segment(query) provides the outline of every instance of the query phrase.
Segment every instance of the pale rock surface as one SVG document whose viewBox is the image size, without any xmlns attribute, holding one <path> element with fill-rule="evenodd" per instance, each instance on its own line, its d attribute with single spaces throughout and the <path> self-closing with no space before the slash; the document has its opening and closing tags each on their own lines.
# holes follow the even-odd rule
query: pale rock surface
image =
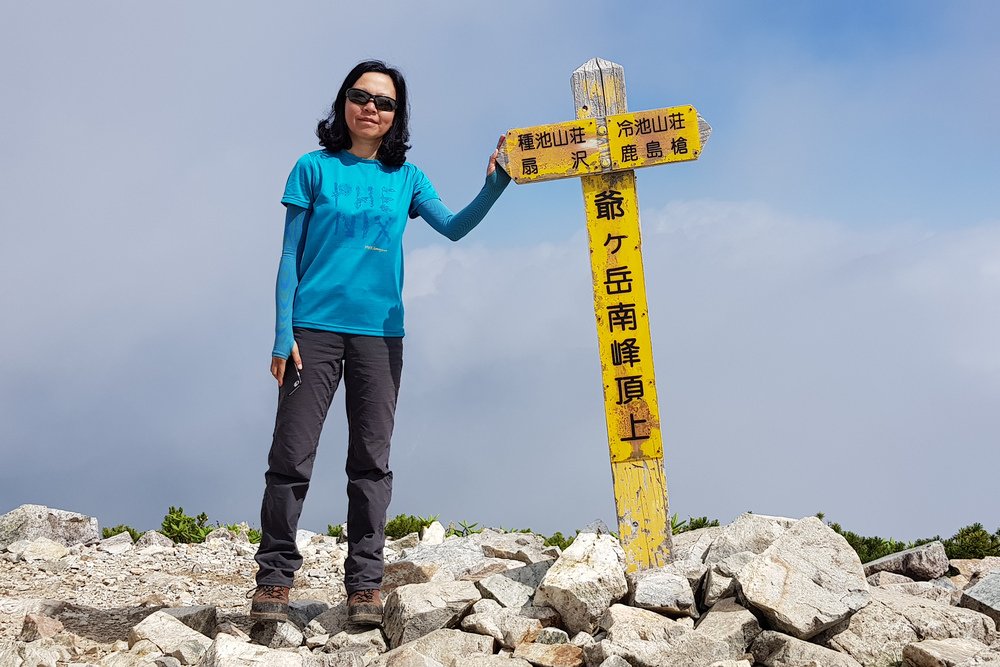
<svg viewBox="0 0 1000 667">
<path fill-rule="evenodd" d="M 892 554 L 865 564 L 864 569 L 866 577 L 882 570 L 904 575 L 917 580 L 928 580 L 937 578 L 947 574 L 949 567 L 949 563 L 944 546 L 940 541 L 934 541 L 917 547 Z"/>
<path fill-rule="evenodd" d="M 541 623 L 535 619 L 529 619 L 518 615 L 510 610 L 502 609 L 493 613 L 471 614 L 462 619 L 461 628 L 466 631 L 491 636 L 505 648 L 512 649 L 524 641 L 530 636 L 536 636 L 542 629 Z"/>
<path fill-rule="evenodd" d="M 132 550 L 134 546 L 131 536 L 128 532 L 123 532 L 102 540 L 98 544 L 97 548 L 101 551 L 118 555 L 123 554 Z"/>
<path fill-rule="evenodd" d="M 454 625 L 481 596 L 474 583 L 465 581 L 455 581 L 405 585 L 396 589 L 386 598 L 383 624 L 393 649 L 414 640 L 433 631 Z"/>
<path fill-rule="evenodd" d="M 446 665 L 459 658 L 474 654 L 493 654 L 494 639 L 488 636 L 463 632 L 455 629 L 438 629 L 402 646 L 395 648 L 368 663 L 368 667 L 408 667 L 412 665 Z"/>
<path fill-rule="evenodd" d="M 681 615 L 697 617 L 698 613 L 692 588 L 687 576 L 679 572 L 669 565 L 663 567 L 636 572 L 627 577 L 629 588 L 629 605 L 671 615 Z"/>
<path fill-rule="evenodd" d="M 751 667 L 751 663 L 747 660 L 725 660 L 721 661 L 714 662 L 708 667 Z"/>
<path fill-rule="evenodd" d="M 305 628 L 312 620 L 330 609 L 330 605 L 323 601 L 303 599 L 297 600 L 290 600 L 289 605 L 288 620 L 295 624 L 298 628 Z"/>
<path fill-rule="evenodd" d="M 52 637 L 62 632 L 64 628 L 62 623 L 56 619 L 40 614 L 26 614 L 18 640 L 24 642 L 32 642 L 42 638 Z"/>
<path fill-rule="evenodd" d="M 799 639 L 807 639 L 844 620 L 870 602 L 869 589 L 859 557 L 842 536 L 835 532 L 816 517 L 807 517 L 792 525 L 759 556 L 737 573 L 736 577 L 748 602 L 763 614 L 777 628 Z"/>
<path fill-rule="evenodd" d="M 897 664 L 902 660 L 903 649 L 906 645 L 926 639 L 967 638 L 987 644 L 995 634 L 995 624 L 990 618 L 976 612 L 876 587 L 871 590 L 872 602 L 845 622 L 815 638 L 817 643 L 850 655 L 865 666 L 885 667 Z"/>
<path fill-rule="evenodd" d="M 548 605 L 558 611 L 566 629 L 571 633 L 592 630 L 603 613 L 612 603 L 623 598 L 628 590 L 624 572 L 625 555 L 617 539 L 609 535 L 589 533 L 581 533 L 548 570 L 535 594 L 535 605 Z"/>
<path fill-rule="evenodd" d="M 152 546 L 156 546 L 173 549 L 176 545 L 172 540 L 156 530 L 150 530 L 142 534 L 134 544 L 134 549 L 141 549 Z"/>
<path fill-rule="evenodd" d="M 298 529 L 296 533 L 296 546 L 300 551 L 304 551 L 311 545 L 313 538 L 319 536 L 319 534 L 315 532 L 303 529 Z"/>
<path fill-rule="evenodd" d="M 456 579 L 451 571 L 443 568 L 437 563 L 415 563 L 410 561 L 403 560 L 385 565 L 382 588 L 383 595 L 387 595 L 398 587 L 410 584 L 425 583 L 433 581 L 452 581 Z"/>
<path fill-rule="evenodd" d="M 162 609 L 163 612 L 172 616 L 197 632 L 210 637 L 218 624 L 217 609 L 214 605 L 201 605 L 192 607 L 172 608 Z"/>
<path fill-rule="evenodd" d="M 636 639 L 617 642 L 605 639 L 584 647 L 584 653 L 588 665 L 599 665 L 612 656 L 620 656 L 630 665 L 637 667 L 702 667 L 713 662 L 729 659 L 729 648 L 723 643 L 695 632 L 689 632 L 669 642 L 657 641 L 645 641 Z"/>
<path fill-rule="evenodd" d="M 210 646 L 201 660 L 199 667 L 247 667 L 251 665 L 258 665 L 262 667 L 303 667 L 304 661 L 302 656 L 296 653 L 275 650 L 260 646 L 243 642 L 226 634 L 219 634 Z"/>
<path fill-rule="evenodd" d="M 976 640 L 951 638 L 940 640 L 927 640 L 907 645 L 903 651 L 903 664 L 907 667 L 955 667 L 968 661 L 989 648 Z"/>
<path fill-rule="evenodd" d="M 57 561 L 70 553 L 69 549 L 61 543 L 46 537 L 40 537 L 30 540 L 21 540 L 8 545 L 8 551 L 16 556 L 21 560 L 29 562 L 42 561 Z"/>
<path fill-rule="evenodd" d="M 894 591 L 939 602 L 946 604 L 951 604 L 953 597 L 953 591 L 944 588 L 928 581 L 916 581 L 908 583 L 885 584 L 880 586 L 883 590 Z"/>
<path fill-rule="evenodd" d="M 599 623 L 600 628 L 607 632 L 607 639 L 613 642 L 622 643 L 634 640 L 657 642 L 671 642 L 690 631 L 675 621 L 648 610 L 640 609 L 620 604 L 613 604 L 602 616 Z"/>
<path fill-rule="evenodd" d="M 182 642 L 169 652 L 169 656 L 175 658 L 183 665 L 195 665 L 207 651 L 207 647 L 198 641 L 190 640 Z"/>
<path fill-rule="evenodd" d="M 551 560 L 551 557 L 542 552 L 546 549 L 543 537 L 535 534 L 513 533 L 503 533 L 489 529 L 480 532 L 480 545 L 485 555 L 489 557 L 520 561 L 528 564 Z"/>
<path fill-rule="evenodd" d="M 328 639 L 324 651 L 331 652 L 348 649 L 353 649 L 365 652 L 371 650 L 378 654 L 388 651 L 388 641 L 380 628 L 352 628 L 348 631 L 342 631 Z"/>
<path fill-rule="evenodd" d="M 78 544 L 91 544 L 101 539 L 97 518 L 58 509 L 54 509 L 39 505 L 24 504 L 0 517 L 0 550 L 19 540 L 32 540 L 42 537 L 50 539 L 66 546 Z"/>
<path fill-rule="evenodd" d="M 722 533 L 724 526 L 713 526 L 680 533 L 672 536 L 673 548 L 671 555 L 674 562 L 685 560 L 691 560 L 704 563 L 706 553 L 714 540 Z"/>
<path fill-rule="evenodd" d="M 996 623 L 1000 624 L 1000 571 L 991 571 L 979 581 L 963 591 L 959 602 L 960 606 L 980 612 L 992 618 Z"/>
<path fill-rule="evenodd" d="M 308 637 L 326 634 L 332 636 L 336 635 L 349 627 L 348 621 L 346 600 L 345 600 L 313 618 L 303 630 L 304 636 Z"/>
<path fill-rule="evenodd" d="M 425 544 L 432 545 L 441 544 L 445 541 L 446 533 L 446 529 L 439 521 L 435 520 L 428 526 L 423 527 L 420 531 L 420 542 Z"/>
<path fill-rule="evenodd" d="M 208 637 L 192 629 L 173 616 L 163 611 L 159 611 L 150 615 L 129 631 L 128 638 L 130 647 L 140 640 L 148 640 L 157 646 L 162 653 L 169 654 L 185 641 L 193 641 L 199 643 L 207 649 L 212 642 Z"/>
<path fill-rule="evenodd" d="M 530 663 L 522 659 L 498 655 L 472 655 L 461 658 L 455 658 L 449 663 L 449 667 L 532 667 Z"/>
<path fill-rule="evenodd" d="M 550 644 L 522 643 L 514 650 L 513 658 L 525 660 L 537 667 L 580 667 L 584 661 L 583 650 L 570 644 Z"/>
<path fill-rule="evenodd" d="M 866 579 L 870 585 L 877 586 L 884 586 L 890 584 L 913 583 L 915 580 L 907 576 L 886 571 L 880 571 L 870 575 Z"/>
<path fill-rule="evenodd" d="M 544 628 L 539 631 L 535 640 L 536 643 L 545 644 L 556 644 L 569 643 L 569 638 L 568 633 L 560 629 L 548 627 L 550 628 Z"/>
<path fill-rule="evenodd" d="M 447 539 L 441 544 L 421 544 L 411 549 L 405 550 L 399 561 L 406 561 L 417 564 L 431 563 L 448 572 L 453 579 L 464 575 L 487 558 L 477 540 L 476 535 L 468 537 Z"/>
<path fill-rule="evenodd" d="M 757 558 L 757 554 L 749 551 L 739 551 L 709 565 L 706 574 L 702 592 L 702 603 L 704 607 L 710 607 L 723 598 L 735 596 L 737 586 L 737 574 L 746 566 Z"/>
<path fill-rule="evenodd" d="M 280 622 L 270 621 L 258 621 L 251 628 L 249 634 L 253 643 L 273 649 L 290 648 L 295 648 L 301 645 L 305 639 L 303 632 L 293 623 L 289 621 Z"/>
<path fill-rule="evenodd" d="M 530 604 L 537 588 L 552 565 L 553 561 L 549 560 L 538 562 L 507 570 L 501 573 L 493 574 L 479 580 L 476 584 L 484 598 L 489 598 L 495 600 L 504 607 L 517 609 Z"/>
<path fill-rule="evenodd" d="M 744 513 L 731 523 L 724 527 L 712 542 L 707 550 L 703 559 L 705 563 L 711 564 L 738 552 L 747 551 L 756 554 L 762 553 L 782 534 L 797 521 L 793 519 L 781 517 Z"/>
<path fill-rule="evenodd" d="M 860 663 L 850 656 L 777 632 L 768 630 L 761 632 L 751 645 L 751 651 L 756 662 L 767 667 L 862 667 Z"/>
<path fill-rule="evenodd" d="M 748 610 L 731 598 L 721 600 L 708 610 L 696 626 L 695 631 L 726 644 L 730 648 L 730 657 L 739 658 L 746 654 L 749 647 L 753 641 L 762 630 L 756 617 Z"/>
</svg>

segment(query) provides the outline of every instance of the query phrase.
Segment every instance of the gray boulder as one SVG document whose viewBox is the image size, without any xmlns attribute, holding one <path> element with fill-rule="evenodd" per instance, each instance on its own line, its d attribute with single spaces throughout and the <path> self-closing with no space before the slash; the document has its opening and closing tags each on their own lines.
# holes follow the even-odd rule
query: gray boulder
<svg viewBox="0 0 1000 667">
<path fill-rule="evenodd" d="M 489 557 L 520 561 L 529 564 L 542 561 L 552 560 L 551 556 L 543 553 L 546 549 L 543 537 L 529 533 L 503 533 L 488 529 L 479 534 L 480 545 L 485 555 Z"/>
<path fill-rule="evenodd" d="M 142 640 L 147 640 L 155 644 L 163 654 L 170 654 L 183 643 L 189 641 L 197 643 L 207 650 L 213 641 L 206 636 L 192 629 L 173 616 L 163 611 L 157 611 L 147 617 L 129 631 L 128 640 L 130 648 Z"/>
<path fill-rule="evenodd" d="M 206 636 L 212 636 L 217 624 L 217 608 L 213 605 L 205 605 L 200 606 L 177 608 L 172 608 L 162 609 L 163 612 L 172 616 L 197 632 Z"/>
<path fill-rule="evenodd" d="M 704 562 L 705 556 L 711 544 L 723 531 L 723 526 L 713 526 L 679 533 L 672 536 L 673 548 L 671 554 L 673 562 L 684 560 L 695 560 L 699 562 Z"/>
<path fill-rule="evenodd" d="M 692 588 L 687 576 L 668 565 L 663 567 L 631 573 L 627 578 L 629 586 L 629 603 L 633 606 L 671 615 L 681 615 L 697 617 L 698 613 Z"/>
<path fill-rule="evenodd" d="M 749 647 L 762 630 L 756 617 L 748 610 L 740 605 L 731 597 L 718 601 L 711 609 L 709 609 L 696 626 L 695 631 L 726 644 L 730 650 L 730 657 L 734 659 L 742 658 L 746 654 Z"/>
<path fill-rule="evenodd" d="M 251 628 L 249 634 L 253 643 L 273 649 L 296 648 L 302 645 L 305 640 L 304 634 L 295 624 L 290 621 L 277 622 L 273 621 L 258 621 Z"/>
<path fill-rule="evenodd" d="M 768 630 L 760 633 L 751 646 L 751 651 L 756 662 L 768 667 L 862 667 L 861 663 L 850 656 L 777 632 Z"/>
<path fill-rule="evenodd" d="M 624 572 L 625 555 L 617 539 L 610 535 L 589 533 L 581 533 L 546 573 L 535 595 L 535 605 L 548 605 L 555 609 L 561 617 L 565 628 L 572 634 L 581 631 L 592 631 L 603 613 L 612 603 L 623 598 L 629 592 Z"/>
<path fill-rule="evenodd" d="M 275 650 L 242 641 L 222 632 L 215 639 L 202 657 L 198 667 L 245 667 L 249 665 L 258 665 L 270 667 L 303 667 L 304 659 L 300 654 L 284 651 Z"/>
<path fill-rule="evenodd" d="M 988 574 L 977 583 L 963 591 L 959 602 L 960 606 L 977 611 L 990 617 L 998 624 L 1000 624 L 1000 571 L 993 571 Z"/>
<path fill-rule="evenodd" d="M 808 517 L 792 525 L 759 556 L 736 574 L 746 600 L 766 617 L 773 626 L 799 639 L 808 639 L 848 618 L 870 602 L 869 588 L 858 555 L 844 538 L 815 517 Z"/>
<path fill-rule="evenodd" d="M 907 576 L 917 580 L 927 580 L 939 578 L 949 571 L 949 561 L 943 545 L 940 541 L 935 541 L 914 548 L 895 553 L 865 564 L 864 569 L 865 575 L 869 576 L 878 572 L 886 571 Z"/>
<path fill-rule="evenodd" d="M 815 638 L 816 643 L 853 656 L 858 662 L 871 667 L 885 667 L 898 664 L 903 658 L 903 650 L 906 645 L 926 639 L 967 638 L 987 644 L 995 633 L 995 624 L 992 619 L 977 612 L 876 587 L 871 590 L 872 602 L 856 613 L 847 621 Z"/>
<path fill-rule="evenodd" d="M 32 540 L 42 537 L 50 539 L 66 546 L 78 544 L 91 544 L 99 541 L 101 537 L 97 518 L 77 513 L 30 504 L 24 504 L 0 517 L 0 550 L 19 540 Z"/>
<path fill-rule="evenodd" d="M 530 603 L 536 590 L 554 561 L 547 560 L 507 570 L 500 573 L 490 575 L 475 582 L 484 597 L 495 600 L 504 607 L 517 609 Z"/>
<path fill-rule="evenodd" d="M 721 599 L 736 595 L 737 583 L 736 576 L 743 568 L 758 556 L 752 552 L 741 550 L 711 564 L 708 568 L 702 592 L 702 603 L 704 607 L 711 607 Z"/>
<path fill-rule="evenodd" d="M 904 666 L 909 667 L 953 667 L 967 662 L 977 655 L 988 649 L 986 645 L 974 640 L 953 638 L 940 640 L 927 640 L 907 645 L 903 651 Z"/>
<path fill-rule="evenodd" d="M 690 631 L 678 622 L 648 610 L 640 609 L 619 604 L 614 604 L 602 615 L 599 627 L 607 633 L 607 639 L 613 642 L 624 643 L 634 640 L 657 642 L 671 642 L 686 634 Z"/>
<path fill-rule="evenodd" d="M 474 583 L 466 581 L 452 581 L 408 585 L 397 588 L 387 597 L 384 614 L 384 626 L 391 646 L 395 648 L 436 630 L 451 627 L 456 624 L 469 608 L 482 597 Z"/>
<path fill-rule="evenodd" d="M 712 542 L 705 554 L 704 562 L 711 564 L 738 552 L 747 551 L 756 554 L 762 553 L 782 534 L 791 526 L 797 522 L 793 519 L 746 513 L 741 515 L 730 524 L 726 525 Z"/>
<path fill-rule="evenodd" d="M 177 546 L 172 540 L 161 533 L 154 530 L 144 532 L 135 543 L 135 548 L 140 549 L 151 546 L 166 547 L 173 548 Z"/>
<path fill-rule="evenodd" d="M 513 658 L 525 660 L 537 667 L 580 667 L 584 661 L 583 650 L 570 644 L 547 644 L 525 643 L 520 645 L 514 650 Z"/>
<path fill-rule="evenodd" d="M 438 629 L 402 646 L 396 648 L 380 656 L 369 663 L 368 667 L 409 667 L 413 665 L 449 665 L 456 659 L 475 654 L 493 654 L 494 638 L 484 635 L 468 633 L 453 629 Z"/>
<path fill-rule="evenodd" d="M 453 579 L 463 576 L 487 558 L 475 535 L 470 537 L 449 539 L 441 544 L 422 544 L 404 551 L 398 562 L 404 561 L 416 564 L 433 564 L 450 575 Z"/>
</svg>

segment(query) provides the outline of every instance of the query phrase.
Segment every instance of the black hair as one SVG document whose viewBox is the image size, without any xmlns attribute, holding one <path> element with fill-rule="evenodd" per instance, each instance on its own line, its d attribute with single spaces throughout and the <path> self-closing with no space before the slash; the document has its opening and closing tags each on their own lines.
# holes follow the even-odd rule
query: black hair
<svg viewBox="0 0 1000 667">
<path fill-rule="evenodd" d="M 409 139 L 408 119 L 409 111 L 405 80 L 400 71 L 377 60 L 368 60 L 359 63 L 348 73 L 342 84 L 332 105 L 328 116 L 319 122 L 316 131 L 320 144 L 329 151 L 334 152 L 351 148 L 352 142 L 344 117 L 345 109 L 346 91 L 355 84 L 362 75 L 369 72 L 385 74 L 391 78 L 395 88 L 397 105 L 392 125 L 382 140 L 376 156 L 384 164 L 392 166 L 400 166 L 405 162 L 406 151 L 411 147 L 406 143 Z"/>
</svg>

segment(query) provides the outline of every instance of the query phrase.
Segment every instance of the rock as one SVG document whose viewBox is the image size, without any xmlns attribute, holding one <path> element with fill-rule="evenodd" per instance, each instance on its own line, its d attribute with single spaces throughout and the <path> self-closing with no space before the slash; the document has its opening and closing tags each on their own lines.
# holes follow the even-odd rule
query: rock
<svg viewBox="0 0 1000 667">
<path fill-rule="evenodd" d="M 347 612 L 347 605 L 345 600 L 326 611 L 313 618 L 307 625 L 304 630 L 305 637 L 310 637 L 325 634 L 335 636 L 349 627 Z"/>
<path fill-rule="evenodd" d="M 204 542 L 210 542 L 218 540 L 229 542 L 233 542 L 236 540 L 236 536 L 229 530 L 225 527 L 219 526 L 208 533 L 204 538 Z"/>
<path fill-rule="evenodd" d="M 693 592 L 687 576 L 678 572 L 668 564 L 664 567 L 636 572 L 627 577 L 629 588 L 629 605 L 672 615 L 698 616 Z"/>
<path fill-rule="evenodd" d="M 530 636 L 535 637 L 542 629 L 541 623 L 537 620 L 523 617 L 510 610 L 504 609 L 497 612 L 484 614 L 471 614 L 462 619 L 461 624 L 462 629 L 469 632 L 491 636 L 505 648 L 512 649 L 524 641 Z"/>
<path fill-rule="evenodd" d="M 183 665 L 196 665 L 204 654 L 206 653 L 207 649 L 202 643 L 192 640 L 188 640 L 182 642 L 169 653 L 170 656 L 175 658 Z"/>
<path fill-rule="evenodd" d="M 1000 571 L 992 571 L 978 582 L 963 591 L 959 602 L 960 606 L 986 615 L 993 619 L 995 623 L 1000 624 Z"/>
<path fill-rule="evenodd" d="M 471 609 L 473 613 L 490 613 L 498 611 L 505 608 L 495 600 L 486 598 L 484 598 L 474 603 Z"/>
<path fill-rule="evenodd" d="M 917 580 L 926 580 L 938 578 L 947 573 L 949 569 L 949 562 L 943 544 L 939 541 L 934 541 L 917 547 L 895 553 L 865 564 L 864 569 L 865 575 L 869 576 L 877 572 L 886 571 L 904 575 Z"/>
<path fill-rule="evenodd" d="M 442 544 L 445 540 L 446 535 L 446 531 L 444 527 L 440 522 L 435 520 L 428 526 L 421 528 L 420 533 L 420 542 L 425 544 L 432 545 Z"/>
<path fill-rule="evenodd" d="M 161 533 L 154 530 L 144 532 L 135 543 L 134 548 L 139 549 L 151 546 L 157 546 L 167 548 L 174 548 L 176 545 L 172 540 Z"/>
<path fill-rule="evenodd" d="M 474 535 L 470 537 L 450 539 L 439 545 L 421 544 L 404 552 L 400 561 L 407 561 L 418 564 L 432 563 L 450 574 L 452 579 L 464 575 L 487 558 L 476 540 Z"/>
<path fill-rule="evenodd" d="M 556 610 L 549 607 L 542 607 L 529 605 L 521 608 L 516 612 L 523 617 L 539 620 L 543 627 L 552 627 L 561 625 L 561 618 Z"/>
<path fill-rule="evenodd" d="M 402 646 L 396 648 L 376 658 L 369 663 L 368 667 L 408 667 L 412 665 L 449 665 L 453 660 L 474 654 L 493 654 L 494 639 L 488 636 L 468 633 L 452 629 L 438 629 Z"/>
<path fill-rule="evenodd" d="M 684 560 L 691 560 L 704 563 L 705 556 L 712 543 L 723 531 L 723 526 L 713 526 L 679 533 L 672 536 L 673 548 L 671 555 L 673 562 Z"/>
<path fill-rule="evenodd" d="M 901 661 L 903 649 L 906 645 L 925 639 L 966 638 L 988 643 L 995 630 L 995 623 L 990 618 L 971 610 L 959 608 L 893 591 L 873 587 L 871 591 L 872 602 L 845 622 L 815 638 L 817 643 L 850 655 L 864 665 L 893 665 Z"/>
<path fill-rule="evenodd" d="M 128 641 L 130 647 L 139 641 L 145 639 L 150 641 L 157 646 L 162 653 L 169 654 L 185 641 L 194 641 L 199 643 L 207 649 L 212 642 L 208 637 L 192 629 L 173 616 L 163 611 L 157 611 L 146 618 L 128 632 Z"/>
<path fill-rule="evenodd" d="M 544 538 L 538 535 L 521 533 L 501 533 L 487 528 L 480 535 L 480 545 L 485 555 L 489 557 L 520 561 L 529 564 L 544 561 L 551 560 L 549 556 L 542 553 L 546 548 L 544 544 Z"/>
<path fill-rule="evenodd" d="M 908 667 L 954 667 L 967 661 L 989 648 L 980 642 L 974 640 L 954 639 L 927 640 L 907 645 L 903 651 L 904 664 Z"/>
<path fill-rule="evenodd" d="M 544 628 L 538 632 L 535 642 L 541 644 L 556 644 L 569 643 L 569 635 L 564 631 L 557 628 L 550 627 L 548 628 Z"/>
<path fill-rule="evenodd" d="M 500 604 L 505 607 L 517 609 L 531 603 L 536 589 L 540 584 L 554 561 L 545 560 L 532 564 L 526 565 L 488 576 L 480 580 L 476 584 L 484 598 L 494 599 Z"/>
<path fill-rule="evenodd" d="M 385 565 L 381 591 L 386 595 L 401 586 L 410 584 L 425 583 L 432 581 L 449 581 L 455 578 L 451 572 L 442 568 L 439 563 L 416 563 L 404 560 L 391 563 Z"/>
<path fill-rule="evenodd" d="M 634 608 L 619 604 L 614 604 L 600 618 L 600 628 L 607 632 L 607 639 L 613 642 L 624 643 L 633 640 L 657 642 L 670 642 L 690 631 L 673 620 L 647 610 Z"/>
<path fill-rule="evenodd" d="M 600 667 L 630 667 L 629 662 L 623 658 L 618 655 L 612 655 L 600 663 Z"/>
<path fill-rule="evenodd" d="M 713 662 L 727 659 L 728 648 L 725 644 L 694 632 L 689 632 L 669 642 L 630 640 L 619 643 L 606 639 L 584 647 L 584 653 L 588 665 L 600 665 L 613 656 L 621 657 L 630 665 L 638 667 L 702 667 Z"/>
<path fill-rule="evenodd" d="M 892 590 L 914 596 L 941 602 L 945 604 L 951 604 L 952 598 L 952 591 L 944 588 L 931 582 L 923 581 L 918 582 L 914 581 L 909 583 L 886 584 L 879 587 L 885 590 Z"/>
<path fill-rule="evenodd" d="M 746 654 L 749 647 L 762 630 L 756 617 L 748 610 L 740 605 L 733 598 L 726 598 L 718 602 L 705 614 L 697 625 L 695 631 L 726 644 L 730 650 L 730 656 L 735 659 L 741 657 Z"/>
<path fill-rule="evenodd" d="M 747 551 L 741 551 L 730 555 L 712 564 L 708 568 L 703 589 L 703 596 L 702 603 L 704 607 L 710 607 L 723 598 L 735 596 L 737 587 L 736 575 L 748 564 L 756 558 L 757 554 Z"/>
<path fill-rule="evenodd" d="M 844 538 L 815 517 L 807 517 L 791 526 L 754 560 L 745 566 L 736 576 L 746 600 L 763 614 L 777 628 L 800 639 L 807 639 L 844 620 L 869 603 L 870 595 L 862 566 L 857 554 Z"/>
<path fill-rule="evenodd" d="M 361 653 L 371 652 L 376 655 L 384 653 L 388 650 L 388 643 L 381 629 L 377 628 L 352 627 L 348 630 L 343 631 L 329 638 L 325 645 L 324 651 L 329 652 L 348 650 L 354 650 Z"/>
<path fill-rule="evenodd" d="M 97 518 L 38 505 L 26 504 L 0 516 L 0 550 L 19 540 L 32 540 L 42 537 L 52 540 L 66 546 L 95 543 L 101 539 Z"/>
<path fill-rule="evenodd" d="M 396 589 L 386 599 L 384 615 L 384 627 L 393 648 L 412 641 L 435 630 L 452 626 L 481 596 L 474 583 L 463 581 L 454 581 L 407 585 Z"/>
<path fill-rule="evenodd" d="M 8 551 L 16 556 L 21 560 L 29 562 L 44 561 L 56 561 L 69 554 L 69 549 L 62 544 L 46 537 L 39 537 L 32 540 L 21 540 L 8 545 Z"/>
<path fill-rule="evenodd" d="M 792 519 L 747 513 L 745 513 L 723 528 L 709 546 L 703 560 L 709 565 L 739 552 L 746 551 L 756 554 L 761 554 L 781 535 L 797 521 Z"/>
<path fill-rule="evenodd" d="M 213 605 L 203 605 L 200 606 L 162 609 L 163 612 L 172 616 L 183 623 L 187 626 L 203 635 L 211 637 L 217 625 L 217 608 Z"/>
<path fill-rule="evenodd" d="M 280 622 L 270 621 L 257 621 L 251 628 L 249 634 L 253 643 L 273 649 L 290 648 L 296 648 L 302 645 L 305 640 L 304 635 L 295 624 L 289 621 Z"/>
<path fill-rule="evenodd" d="M 513 654 L 513 658 L 525 660 L 537 667 L 579 667 L 584 661 L 582 648 L 568 644 L 547 644 L 526 643 L 518 645 Z"/>
<path fill-rule="evenodd" d="M 183 662 L 172 656 L 159 656 L 153 660 L 154 667 L 182 667 Z"/>
<path fill-rule="evenodd" d="M 100 551 L 117 555 L 125 553 L 132 550 L 134 545 L 131 535 L 127 532 L 121 532 L 111 537 L 104 539 L 99 542 L 97 547 Z"/>
<path fill-rule="evenodd" d="M 250 636 L 239 627 L 230 621 L 224 621 L 217 626 L 215 634 L 222 633 L 228 634 L 242 641 L 250 642 L 251 640 Z"/>
<path fill-rule="evenodd" d="M 512 560 L 488 557 L 482 561 L 474 565 L 464 574 L 459 577 L 459 579 L 477 582 L 487 577 L 497 574 L 501 574 L 509 570 L 520 568 L 526 565 L 521 561 Z M 553 561 L 546 561 L 548 565 Z"/>
<path fill-rule="evenodd" d="M 296 547 L 300 552 L 306 549 L 311 543 L 313 538 L 318 536 L 320 534 L 304 529 L 298 529 L 296 533 Z"/>
<path fill-rule="evenodd" d="M 750 647 L 756 662 L 768 667 L 861 667 L 861 663 L 850 656 L 777 632 L 768 630 L 760 633 Z"/>
<path fill-rule="evenodd" d="M 199 667 L 245 667 L 249 665 L 259 665 L 269 667 L 303 667 L 304 661 L 302 656 L 296 653 L 273 650 L 266 647 L 243 642 L 226 634 L 219 634 L 211 644 L 199 663 Z"/>
<path fill-rule="evenodd" d="M 398 539 L 391 541 L 391 548 L 398 551 L 401 551 L 405 549 L 414 547 L 421 543 L 418 531 L 406 535 Z"/>
<path fill-rule="evenodd" d="M 549 605 L 559 612 L 565 627 L 569 632 L 592 631 L 603 613 L 612 603 L 624 597 L 628 590 L 624 572 L 625 555 L 619 543 L 613 536 L 581 533 L 546 573 L 535 594 L 535 605 Z"/>
<path fill-rule="evenodd" d="M 330 605 L 324 602 L 315 600 L 295 600 L 289 602 L 289 607 L 288 620 L 295 624 L 298 628 L 304 628 L 316 617 L 330 609 Z"/>
<path fill-rule="evenodd" d="M 880 571 L 866 577 L 869 585 L 882 586 L 890 584 L 907 583 L 911 583 L 915 581 L 910 577 L 886 571 Z"/>
<path fill-rule="evenodd" d="M 41 614 L 34 614 L 30 613 L 25 615 L 21 631 L 18 637 L 18 641 L 25 642 L 32 642 L 42 638 L 51 637 L 63 631 L 63 625 L 60 621 Z"/>
<path fill-rule="evenodd" d="M 747 660 L 725 660 L 721 661 L 714 662 L 708 667 L 751 667 L 751 663 Z"/>
<path fill-rule="evenodd" d="M 448 664 L 452 667 L 531 667 L 532 664 L 522 659 L 498 655 L 472 655 L 454 659 Z"/>
</svg>

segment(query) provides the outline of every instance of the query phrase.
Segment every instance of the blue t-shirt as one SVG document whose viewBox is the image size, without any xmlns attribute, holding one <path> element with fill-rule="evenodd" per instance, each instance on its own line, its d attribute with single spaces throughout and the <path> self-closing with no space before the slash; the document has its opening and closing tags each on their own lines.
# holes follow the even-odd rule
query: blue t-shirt
<svg viewBox="0 0 1000 667">
<path fill-rule="evenodd" d="M 282 203 L 301 207 L 309 211 L 297 264 L 299 280 L 292 309 L 292 325 L 353 334 L 398 337 L 404 335 L 402 294 L 403 276 L 402 236 L 408 219 L 417 216 L 417 208 L 421 203 L 440 198 L 423 172 L 409 162 L 396 168 L 377 161 L 358 158 L 346 151 L 331 152 L 320 150 L 303 155 L 297 162 L 287 180 Z"/>
</svg>

